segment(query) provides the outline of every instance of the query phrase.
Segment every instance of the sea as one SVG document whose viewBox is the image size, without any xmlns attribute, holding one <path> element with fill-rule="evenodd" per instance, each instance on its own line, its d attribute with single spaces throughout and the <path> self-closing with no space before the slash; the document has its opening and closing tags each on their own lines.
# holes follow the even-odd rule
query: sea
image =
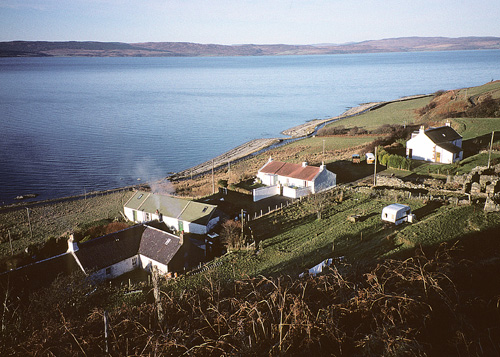
<svg viewBox="0 0 500 357">
<path fill-rule="evenodd" d="M 282 137 L 281 131 L 311 120 L 333 117 L 362 103 L 391 100 L 406 96 L 480 85 L 500 78 L 500 50 L 357 54 L 302 56 L 222 57 L 105 58 L 62 57 L 46 58 L 0 58 L 0 206 L 13 203 L 18 195 L 35 194 L 38 201 L 121 187 L 156 180 L 206 161 L 252 139 Z"/>
</svg>

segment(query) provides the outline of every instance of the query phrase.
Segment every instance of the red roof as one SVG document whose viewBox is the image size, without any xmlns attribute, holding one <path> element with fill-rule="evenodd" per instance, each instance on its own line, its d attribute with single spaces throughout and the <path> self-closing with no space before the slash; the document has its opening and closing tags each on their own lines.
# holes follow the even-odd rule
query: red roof
<svg viewBox="0 0 500 357">
<path fill-rule="evenodd" d="M 320 171 L 320 167 L 310 166 L 303 166 L 300 164 L 286 163 L 278 161 L 270 161 L 259 171 L 267 174 L 273 174 L 286 177 L 308 181 L 312 181 L 317 175 Z"/>
</svg>

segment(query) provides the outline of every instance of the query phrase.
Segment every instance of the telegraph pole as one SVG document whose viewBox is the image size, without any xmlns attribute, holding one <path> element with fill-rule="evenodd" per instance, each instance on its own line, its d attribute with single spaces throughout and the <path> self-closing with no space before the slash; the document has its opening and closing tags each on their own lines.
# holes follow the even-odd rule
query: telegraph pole
<svg viewBox="0 0 500 357">
<path fill-rule="evenodd" d="M 492 147 L 494 139 L 494 131 L 492 131 L 492 135 L 491 138 L 489 151 L 488 164 L 488 168 L 490 168 L 491 158 Z"/>
<path fill-rule="evenodd" d="M 215 194 L 215 185 L 214 170 L 214 159 L 212 159 L 212 180 L 213 194 Z"/>
<path fill-rule="evenodd" d="M 376 181 L 377 165 L 377 160 L 378 162 L 377 153 L 377 147 L 375 147 L 375 155 L 374 172 L 373 185 L 376 186 Z"/>
<path fill-rule="evenodd" d="M 30 221 L 29 209 L 30 208 L 26 207 L 27 211 L 27 214 L 29 226 L 31 239 L 33 238 L 32 229 Z"/>
</svg>

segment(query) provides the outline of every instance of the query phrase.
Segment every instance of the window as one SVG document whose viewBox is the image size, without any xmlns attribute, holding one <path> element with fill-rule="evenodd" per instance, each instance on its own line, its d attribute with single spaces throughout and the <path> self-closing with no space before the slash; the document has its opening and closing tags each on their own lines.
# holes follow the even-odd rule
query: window
<svg viewBox="0 0 500 357">
<path fill-rule="evenodd" d="M 109 268 L 106 268 L 106 275 L 110 275 L 111 273 L 111 267 L 107 267 Z"/>
<path fill-rule="evenodd" d="M 150 221 L 151 220 L 150 213 L 146 212 L 145 213 L 144 217 L 145 215 L 145 221 Z"/>
<path fill-rule="evenodd" d="M 137 199 L 141 199 L 143 196 L 143 194 L 140 194 Z"/>
<path fill-rule="evenodd" d="M 137 257 L 133 257 L 132 260 L 132 265 L 133 267 L 137 267 L 138 258 Z"/>
</svg>

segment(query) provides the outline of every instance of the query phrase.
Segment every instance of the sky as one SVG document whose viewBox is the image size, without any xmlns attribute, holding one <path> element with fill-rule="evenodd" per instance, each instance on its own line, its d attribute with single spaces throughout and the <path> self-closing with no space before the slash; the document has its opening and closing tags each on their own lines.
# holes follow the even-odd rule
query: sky
<svg viewBox="0 0 500 357">
<path fill-rule="evenodd" d="M 345 43 L 396 37 L 425 36 L 459 37 L 468 36 L 500 36 L 500 0 L 272 0 L 0 0 L 0 41 L 24 40 L 29 41 L 93 41 L 134 43 L 139 42 L 185 42 L 225 44 L 294 44 Z"/>
</svg>

